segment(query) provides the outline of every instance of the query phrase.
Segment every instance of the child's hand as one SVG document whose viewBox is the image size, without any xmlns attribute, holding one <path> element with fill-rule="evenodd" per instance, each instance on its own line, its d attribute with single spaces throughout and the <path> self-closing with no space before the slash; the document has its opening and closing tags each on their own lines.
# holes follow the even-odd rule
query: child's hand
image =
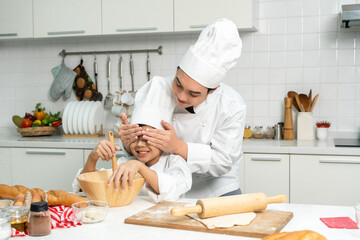
<svg viewBox="0 0 360 240">
<path fill-rule="evenodd" d="M 110 177 L 108 181 L 108 185 L 109 187 L 112 182 L 114 182 L 115 191 L 119 190 L 120 181 L 122 190 L 124 190 L 126 186 L 126 183 L 128 183 L 130 189 L 131 188 L 134 175 L 137 173 L 142 166 L 146 166 L 144 164 L 137 160 L 130 160 L 118 166 L 117 167 L 113 173 Z"/>
<path fill-rule="evenodd" d="M 98 145 L 94 148 L 90 154 L 90 156 L 92 159 L 96 159 L 96 160 L 100 158 L 105 161 L 107 161 L 111 160 L 113 156 L 116 156 L 116 151 L 120 150 L 120 148 L 119 146 L 115 146 L 110 142 L 107 140 L 102 140 L 102 141 L 98 143 Z"/>
</svg>

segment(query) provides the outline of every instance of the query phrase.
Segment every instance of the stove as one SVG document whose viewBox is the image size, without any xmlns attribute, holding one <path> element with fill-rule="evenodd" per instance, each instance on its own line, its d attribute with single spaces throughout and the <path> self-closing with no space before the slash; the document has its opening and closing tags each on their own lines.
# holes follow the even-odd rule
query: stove
<svg viewBox="0 0 360 240">
<path fill-rule="evenodd" d="M 335 138 L 334 141 L 335 147 L 360 147 L 360 139 L 351 139 L 339 138 Z"/>
</svg>

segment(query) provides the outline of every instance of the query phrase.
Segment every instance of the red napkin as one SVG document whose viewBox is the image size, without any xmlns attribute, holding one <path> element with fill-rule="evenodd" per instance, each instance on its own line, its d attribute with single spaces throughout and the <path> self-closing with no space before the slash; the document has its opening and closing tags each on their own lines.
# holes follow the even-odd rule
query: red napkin
<svg viewBox="0 0 360 240">
<path fill-rule="evenodd" d="M 58 206 L 54 207 L 49 207 L 49 210 L 51 218 L 51 227 L 52 229 L 57 228 L 69 228 L 76 227 L 82 225 L 82 223 L 81 222 L 77 222 L 72 210 L 72 208 L 64 206 Z M 28 231 L 22 232 L 21 232 L 13 228 L 12 229 L 12 233 L 11 237 L 20 236 L 24 236 L 28 235 Z"/>
<path fill-rule="evenodd" d="M 330 228 L 345 229 L 359 229 L 356 222 L 354 222 L 351 218 L 347 217 L 334 217 L 332 218 L 320 218 L 320 219 L 324 224 Z"/>
</svg>

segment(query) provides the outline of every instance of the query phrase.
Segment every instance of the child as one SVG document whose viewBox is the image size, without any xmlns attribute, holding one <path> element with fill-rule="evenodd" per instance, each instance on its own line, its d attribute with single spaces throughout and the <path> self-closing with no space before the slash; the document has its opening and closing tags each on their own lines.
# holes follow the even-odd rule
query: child
<svg viewBox="0 0 360 240">
<path fill-rule="evenodd" d="M 191 189 L 192 179 L 191 171 L 186 162 L 182 157 L 168 153 L 164 153 L 158 148 L 148 145 L 147 141 L 140 135 L 135 142 L 130 143 L 130 149 L 133 156 L 123 157 L 118 160 L 118 166 L 110 178 L 108 183 L 114 182 L 114 187 L 118 190 L 121 183 L 122 190 L 126 185 L 127 182 L 131 186 L 133 177 L 137 171 L 144 177 L 146 182 L 145 187 L 150 197 L 156 202 L 165 201 L 175 201 L 185 193 Z M 142 95 L 142 92 L 138 92 L 133 113 L 132 114 L 131 123 L 139 124 L 140 129 L 145 131 L 151 127 L 158 128 L 162 128 L 160 121 L 163 119 L 171 120 L 173 110 L 166 111 L 169 107 L 176 106 L 172 103 L 166 103 L 166 107 L 163 103 L 155 103 L 151 102 L 152 97 Z M 108 140 L 103 140 L 92 150 L 82 171 L 82 173 L 96 171 L 96 164 L 99 158 L 109 161 L 115 153 L 121 147 L 113 146 Z M 74 193 L 79 191 L 79 185 L 75 179 L 73 185 Z"/>
</svg>

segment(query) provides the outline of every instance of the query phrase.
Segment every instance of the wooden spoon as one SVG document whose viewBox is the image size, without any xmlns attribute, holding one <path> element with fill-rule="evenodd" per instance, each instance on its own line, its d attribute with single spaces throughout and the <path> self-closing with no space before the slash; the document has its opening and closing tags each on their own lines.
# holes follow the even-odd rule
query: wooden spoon
<svg viewBox="0 0 360 240">
<path fill-rule="evenodd" d="M 319 96 L 319 94 L 317 94 L 314 98 L 310 107 L 310 110 L 308 111 L 312 112 L 317 100 Z"/>
<path fill-rule="evenodd" d="M 299 94 L 299 98 L 302 105 L 306 113 L 307 111 L 308 113 L 310 105 L 309 104 L 308 96 L 305 94 Z"/>
<path fill-rule="evenodd" d="M 296 98 L 295 100 L 295 95 L 299 95 L 294 91 L 288 91 L 288 97 L 291 98 L 292 98 L 292 104 L 296 109 L 299 113 L 300 112 L 302 111 L 298 104 L 297 103 Z"/>
<path fill-rule="evenodd" d="M 109 131 L 108 133 L 108 137 L 109 141 L 114 145 L 115 148 L 114 138 L 114 135 L 112 131 Z M 116 156 L 113 156 L 112 159 L 112 168 L 113 172 L 114 172 L 117 166 Z"/>
<path fill-rule="evenodd" d="M 309 101 L 309 112 L 310 110 L 310 109 L 312 101 L 312 90 L 310 89 L 308 97 Z"/>
</svg>

